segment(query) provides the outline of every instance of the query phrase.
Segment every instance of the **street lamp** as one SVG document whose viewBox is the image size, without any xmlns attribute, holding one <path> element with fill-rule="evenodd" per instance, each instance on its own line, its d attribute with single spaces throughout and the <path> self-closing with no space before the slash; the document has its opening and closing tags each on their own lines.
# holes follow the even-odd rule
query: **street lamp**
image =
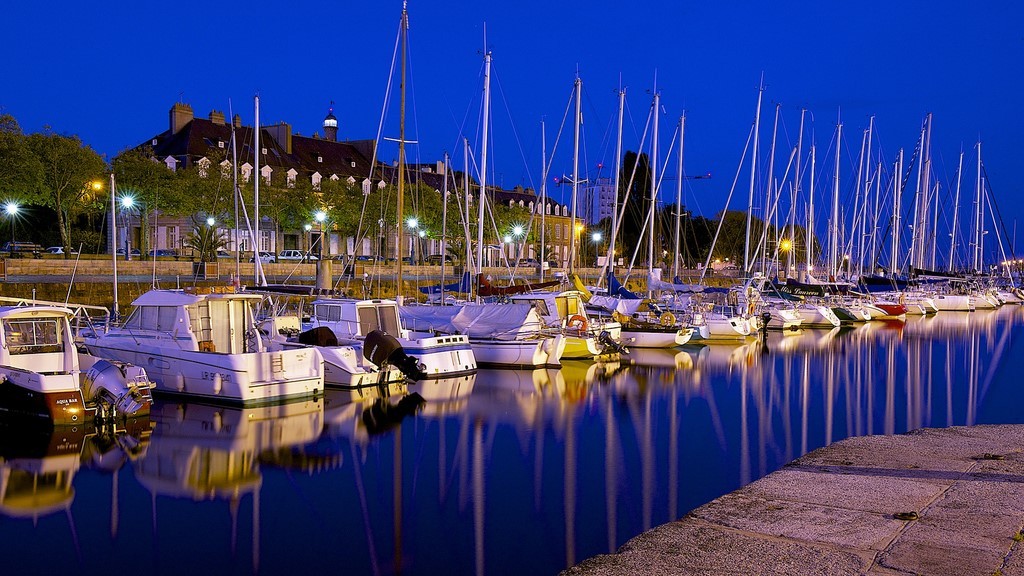
<svg viewBox="0 0 1024 576">
<path fill-rule="evenodd" d="M 323 260 L 324 248 L 323 225 L 327 217 L 326 211 L 320 210 L 314 214 L 314 220 L 318 223 L 319 229 L 318 252 L 318 259 Z"/>
<path fill-rule="evenodd" d="M 125 236 L 125 260 L 131 260 L 131 244 L 129 232 L 129 225 L 128 218 L 123 217 Z M 135 198 L 129 195 L 126 195 L 121 197 L 122 213 L 124 214 L 128 214 L 135 204 Z"/>
<path fill-rule="evenodd" d="M 4 206 L 4 210 L 8 216 L 11 228 L 11 244 L 9 247 L 11 253 L 13 254 L 15 238 L 15 219 L 19 211 L 19 205 L 14 202 L 9 202 Z"/>
<path fill-rule="evenodd" d="M 411 265 L 415 260 L 414 254 L 416 245 L 415 235 L 410 235 L 409 242 L 409 261 Z M 416 217 L 411 217 L 406 220 L 407 227 L 412 231 L 415 232 L 420 224 Z M 419 237 L 423 237 L 422 233 Z"/>
<path fill-rule="evenodd" d="M 512 234 L 515 245 L 515 256 L 518 263 L 522 256 L 522 239 L 525 235 L 525 228 L 519 224 L 515 224 L 512 229 Z"/>
</svg>

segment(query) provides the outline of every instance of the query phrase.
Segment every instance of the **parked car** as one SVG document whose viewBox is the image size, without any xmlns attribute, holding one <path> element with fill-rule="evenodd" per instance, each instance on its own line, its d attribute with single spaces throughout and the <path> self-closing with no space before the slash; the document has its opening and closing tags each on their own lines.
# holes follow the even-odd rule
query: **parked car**
<svg viewBox="0 0 1024 576">
<path fill-rule="evenodd" d="M 268 263 L 273 263 L 277 261 L 276 255 L 270 252 L 259 252 L 259 258 L 260 262 L 265 264 Z M 249 258 L 249 262 L 255 262 L 255 256 Z"/>
<path fill-rule="evenodd" d="M 131 256 L 136 257 L 141 255 L 140 249 L 134 248 L 130 252 Z M 124 256 L 125 252 L 124 248 L 117 248 L 116 254 L 120 256 Z"/>
<path fill-rule="evenodd" d="M 177 257 L 177 251 L 172 249 L 155 249 L 147 251 L 147 255 L 151 257 Z"/>
<path fill-rule="evenodd" d="M 67 251 L 61 246 L 53 246 L 45 249 L 44 253 L 48 254 L 59 255 L 70 254 L 74 255 L 78 253 L 76 249 L 71 248 Z"/>
<path fill-rule="evenodd" d="M 539 262 L 534 258 L 521 258 L 518 263 L 519 266 L 524 267 L 535 267 L 539 265 Z"/>
<path fill-rule="evenodd" d="M 309 254 L 301 250 L 282 250 L 277 257 L 278 261 L 288 260 L 289 261 L 314 261 L 318 260 L 317 255 Z"/>
<path fill-rule="evenodd" d="M 425 264 L 430 265 L 440 265 L 442 261 L 442 254 L 433 254 L 427 256 L 424 261 Z M 443 259 L 446 264 L 452 264 L 454 259 L 449 255 L 444 255 Z"/>
<path fill-rule="evenodd" d="M 217 250 L 216 255 L 217 258 L 229 258 L 233 259 L 235 255 L 230 252 L 223 250 Z"/>
</svg>

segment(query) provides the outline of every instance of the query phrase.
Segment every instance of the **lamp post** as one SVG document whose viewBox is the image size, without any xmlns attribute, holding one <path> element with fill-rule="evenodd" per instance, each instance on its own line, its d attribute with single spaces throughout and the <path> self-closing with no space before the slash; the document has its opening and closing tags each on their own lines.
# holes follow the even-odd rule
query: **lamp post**
<svg viewBox="0 0 1024 576">
<path fill-rule="evenodd" d="M 303 227 L 304 231 L 306 232 L 307 244 L 309 247 L 305 252 L 305 256 L 302 261 L 308 260 L 308 256 L 312 249 L 311 245 L 312 241 L 310 233 L 312 229 L 312 224 L 306 223 Z"/>
<path fill-rule="evenodd" d="M 323 260 L 324 256 L 324 246 L 323 225 L 327 217 L 326 211 L 320 210 L 315 213 L 314 218 L 318 224 L 319 228 L 318 251 L 318 260 Z"/>
<path fill-rule="evenodd" d="M 600 254 L 599 247 L 604 235 L 599 231 L 594 231 L 591 235 L 591 239 L 594 246 L 594 250 L 595 254 Z"/>
<path fill-rule="evenodd" d="M 523 226 L 519 224 L 515 224 L 512 229 L 512 234 L 515 245 L 515 254 L 517 265 L 522 256 L 522 244 L 521 240 L 525 235 L 525 230 Z"/>
<path fill-rule="evenodd" d="M 131 243 L 129 231 L 129 222 L 127 216 L 121 219 L 124 221 L 125 237 L 125 260 L 131 261 Z M 121 198 L 122 211 L 125 215 L 129 214 L 135 203 L 135 200 L 132 196 L 126 195 Z"/>
<path fill-rule="evenodd" d="M 415 261 L 414 252 L 416 244 L 415 235 L 420 223 L 416 217 L 411 217 L 406 220 L 406 224 L 410 230 L 410 247 L 409 251 L 410 265 Z"/>
<path fill-rule="evenodd" d="M 9 253 L 13 256 L 15 237 L 15 219 L 19 211 L 19 205 L 14 202 L 9 202 L 3 207 L 8 217 L 11 228 L 11 243 L 9 246 Z"/>
</svg>

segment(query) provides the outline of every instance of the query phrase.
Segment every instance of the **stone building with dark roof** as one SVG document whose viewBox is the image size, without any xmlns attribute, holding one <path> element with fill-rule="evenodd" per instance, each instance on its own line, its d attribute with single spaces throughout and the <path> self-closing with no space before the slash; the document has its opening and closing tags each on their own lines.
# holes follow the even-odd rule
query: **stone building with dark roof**
<svg viewBox="0 0 1024 576">
<path fill-rule="evenodd" d="M 210 166 L 219 157 L 222 169 L 230 169 L 232 130 L 238 144 L 237 156 L 239 181 L 250 182 L 258 162 L 261 182 L 290 186 L 303 179 L 317 190 L 324 179 L 341 180 L 360 185 L 366 194 L 397 182 L 397 167 L 375 161 L 376 144 L 375 140 L 337 141 L 338 121 L 331 107 L 323 121 L 324 135 L 304 136 L 294 132 L 290 124 L 283 122 L 263 126 L 260 132 L 260 150 L 255 150 L 255 130 L 250 126 L 244 126 L 236 114 L 229 124 L 224 113 L 213 109 L 206 117 L 196 117 L 190 105 L 178 102 L 169 109 L 168 129 L 140 144 L 157 160 L 173 171 L 194 166 Z M 498 204 L 521 207 L 536 215 L 533 226 L 540 230 L 542 213 L 548 241 L 545 258 L 565 266 L 569 254 L 570 220 L 568 207 L 549 199 L 543 207 L 535 191 L 518 186 L 510 190 L 488 186 L 489 201 Z M 277 252 L 284 249 L 304 249 L 313 242 L 316 231 L 280 230 L 280 238 L 273 220 L 261 213 L 257 244 L 260 251 Z M 189 225 L 186 219 L 162 219 L 151 231 L 150 246 L 155 249 L 180 249 Z M 406 165 L 406 182 L 440 190 L 444 189 L 445 167 L 443 162 Z M 326 240 L 331 254 L 363 255 L 374 252 L 371 241 L 332 236 Z M 540 246 L 533 244 L 521 244 L 513 248 L 502 244 L 487 251 L 499 250 L 509 257 L 540 258 Z M 253 245 L 246 231 L 229 231 L 229 250 L 253 251 Z M 463 185 L 463 173 L 455 170 L 449 177 L 450 190 Z M 440 251 L 439 240 L 428 240 L 424 250 L 431 255 Z M 137 225 L 131 232 L 136 241 L 142 230 Z M 396 238 L 386 240 L 388 251 L 393 250 Z M 497 264 L 499 253 L 488 255 L 488 260 Z M 476 180 L 470 177 L 471 188 L 478 187 Z"/>
</svg>

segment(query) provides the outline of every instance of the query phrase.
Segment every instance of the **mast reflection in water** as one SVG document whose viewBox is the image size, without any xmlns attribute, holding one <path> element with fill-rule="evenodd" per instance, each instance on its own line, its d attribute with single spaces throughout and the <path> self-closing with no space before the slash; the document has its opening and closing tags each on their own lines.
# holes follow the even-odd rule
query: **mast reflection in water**
<svg viewBox="0 0 1024 576">
<path fill-rule="evenodd" d="M 299 573 L 312 570 L 362 574 L 550 574 L 595 554 L 613 551 L 630 538 L 762 476 L 809 451 L 853 435 L 898 433 L 925 426 L 1020 422 L 1021 392 L 1013 375 L 1024 368 L 1024 350 L 1015 334 L 1024 319 L 1024 309 L 1006 307 L 992 312 L 948 313 L 891 324 L 872 322 L 849 329 L 769 334 L 768 341 L 638 352 L 622 363 L 568 363 L 562 370 L 480 371 L 476 376 L 347 392 L 332 391 L 319 400 L 246 410 L 171 402 L 156 404 L 150 425 L 103 436 L 86 431 L 26 434 L 6 424 L 0 451 L 0 536 L 5 544 L 7 572 L 106 574 L 112 562 L 150 573 Z"/>
</svg>

